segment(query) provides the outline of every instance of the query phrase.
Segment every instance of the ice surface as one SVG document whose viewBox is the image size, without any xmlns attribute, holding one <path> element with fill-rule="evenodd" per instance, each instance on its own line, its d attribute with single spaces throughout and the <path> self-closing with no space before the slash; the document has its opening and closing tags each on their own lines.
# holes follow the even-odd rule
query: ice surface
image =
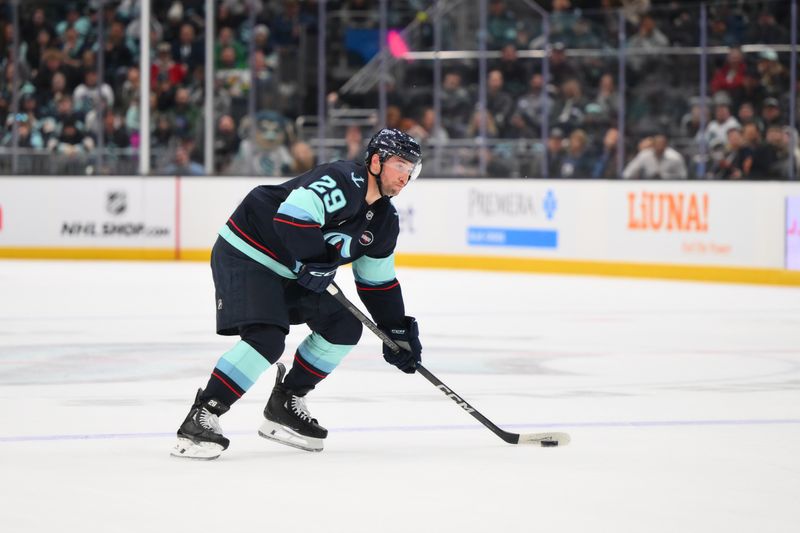
<svg viewBox="0 0 800 533">
<path fill-rule="evenodd" d="M 234 341 L 213 334 L 214 303 L 209 266 L 200 263 L 56 262 L 3 261 L 0 270 L 0 532 L 320 531 L 331 532 L 493 532 L 497 531 L 620 532 L 794 532 L 800 530 L 800 290 L 791 288 L 409 269 L 399 271 L 409 312 L 420 320 L 426 367 L 496 423 L 511 431 L 569 431 L 573 440 L 567 448 L 507 446 L 419 376 L 404 375 L 382 361 L 378 342 L 366 331 L 360 345 L 308 399 L 313 415 L 331 430 L 324 452 L 312 455 L 258 438 L 262 407 L 275 376 L 272 368 L 221 421 L 232 446 L 219 460 L 206 463 L 169 458 L 174 432 L 217 359 Z M 287 338 L 286 363 L 308 329 L 296 326 Z M 336 277 L 347 295 L 357 300 L 348 269 Z"/>
</svg>

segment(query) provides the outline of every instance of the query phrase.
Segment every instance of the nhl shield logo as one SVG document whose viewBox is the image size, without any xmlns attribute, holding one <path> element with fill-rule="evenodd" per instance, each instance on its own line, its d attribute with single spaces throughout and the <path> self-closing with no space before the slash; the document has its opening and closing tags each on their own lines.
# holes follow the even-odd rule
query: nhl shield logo
<svg viewBox="0 0 800 533">
<path fill-rule="evenodd" d="M 374 238 L 373 234 L 369 231 L 365 231 L 361 236 L 359 239 L 359 243 L 364 246 L 367 246 L 371 244 L 374 240 Z"/>
<path fill-rule="evenodd" d="M 107 194 L 106 210 L 113 215 L 121 215 L 127 210 L 127 199 L 125 191 L 112 191 Z"/>
</svg>

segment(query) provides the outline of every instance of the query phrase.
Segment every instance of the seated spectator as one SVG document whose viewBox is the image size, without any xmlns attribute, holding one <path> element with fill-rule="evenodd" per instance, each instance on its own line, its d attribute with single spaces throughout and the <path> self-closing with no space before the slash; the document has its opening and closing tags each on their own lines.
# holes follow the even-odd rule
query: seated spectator
<svg viewBox="0 0 800 533">
<path fill-rule="evenodd" d="M 236 40 L 233 29 L 229 27 L 223 27 L 219 30 L 215 44 L 215 64 L 217 69 L 246 68 L 248 52 L 242 44 Z M 223 58 L 223 51 L 227 50 L 227 57 Z"/>
<path fill-rule="evenodd" d="M 585 102 L 579 82 L 575 79 L 565 81 L 561 88 L 561 98 L 555 103 L 554 116 L 554 124 L 567 133 L 581 126 L 583 122 Z"/>
<path fill-rule="evenodd" d="M 730 101 L 727 97 L 721 96 L 725 93 L 721 93 L 715 98 L 714 119 L 707 126 L 706 130 L 702 134 L 709 150 L 712 151 L 723 148 L 727 140 L 727 132 L 732 128 L 741 126 L 734 116 L 730 113 Z"/>
<path fill-rule="evenodd" d="M 217 125 L 217 130 L 214 137 L 215 166 L 218 173 L 223 173 L 227 171 L 239 149 L 240 141 L 233 118 L 229 115 L 224 115 L 219 118 Z"/>
<path fill-rule="evenodd" d="M 166 80 L 173 85 L 178 85 L 183 83 L 187 75 L 188 69 L 187 65 L 182 63 L 176 63 L 172 56 L 170 43 L 162 42 L 157 45 L 157 53 L 151 67 L 151 84 L 155 85 Z"/>
<path fill-rule="evenodd" d="M 774 50 L 769 49 L 759 53 L 759 57 L 756 68 L 758 72 L 760 85 L 768 96 L 777 97 L 781 97 L 788 91 L 789 83 L 789 76 L 788 69 L 781 64 L 777 54 Z"/>
<path fill-rule="evenodd" d="M 689 98 L 690 110 L 681 117 L 679 128 L 679 136 L 685 138 L 700 138 L 701 118 L 705 114 L 706 125 L 710 116 L 707 108 L 703 114 L 702 109 L 700 103 L 700 99 L 696 97 Z"/>
<path fill-rule="evenodd" d="M 3 147 L 15 147 L 26 149 L 44 149 L 44 141 L 40 132 L 36 130 L 27 114 L 22 113 L 17 115 L 17 134 L 16 145 L 14 141 L 13 128 L 14 123 L 12 119 L 6 129 L 6 133 L 0 142 Z"/>
<path fill-rule="evenodd" d="M 45 92 L 51 87 L 54 74 L 59 72 L 64 75 L 66 84 L 64 89 L 71 93 L 78 84 L 82 81 L 80 72 L 64 63 L 62 59 L 63 55 L 61 51 L 53 48 L 45 51 L 42 56 L 42 64 L 38 71 L 33 83 L 36 88 L 37 92 Z"/>
<path fill-rule="evenodd" d="M 743 102 L 740 106 L 737 115 L 738 120 L 743 127 L 748 124 L 753 123 L 760 129 L 763 129 L 763 123 L 760 118 L 756 115 L 754 105 L 748 101 L 749 102 Z"/>
<path fill-rule="evenodd" d="M 140 89 L 141 81 L 139 67 L 131 67 L 126 74 L 126 80 L 124 81 L 119 93 L 118 108 L 124 112 L 128 110 L 132 104 L 138 103 L 140 96 Z"/>
<path fill-rule="evenodd" d="M 752 166 L 752 161 L 753 151 L 745 142 L 740 128 L 732 128 L 727 132 L 728 142 L 725 149 L 724 157 L 716 163 L 715 167 L 710 171 L 714 179 L 728 179 L 737 180 L 745 178 Z"/>
<path fill-rule="evenodd" d="M 562 41 L 574 47 L 574 37 L 573 30 L 578 19 L 578 14 L 572 9 L 571 0 L 553 0 L 550 16 L 550 23 L 551 39 L 555 41 Z"/>
<path fill-rule="evenodd" d="M 299 46 L 300 36 L 304 28 L 311 27 L 315 21 L 309 16 L 301 11 L 297 0 L 283 0 L 282 9 L 273 19 L 272 30 L 273 42 L 278 49 L 293 49 Z M 352 28 L 358 26 L 358 22 L 352 19 L 348 7 L 352 10 L 352 6 L 344 6 L 341 14 L 343 26 Z M 377 13 L 373 10 L 363 10 L 356 7 L 356 11 L 363 11 L 369 18 L 371 27 L 377 27 Z"/>
<path fill-rule="evenodd" d="M 462 85 L 462 75 L 454 70 L 445 74 L 442 84 L 441 111 L 443 125 L 450 137 L 457 138 L 462 138 L 466 136 L 466 126 L 472 113 L 473 103 L 468 91 Z"/>
<path fill-rule="evenodd" d="M 126 41 L 125 27 L 123 23 L 115 20 L 110 26 L 105 44 L 105 81 L 114 86 L 118 85 L 124 77 L 125 70 L 134 65 L 134 59 L 133 54 Z"/>
<path fill-rule="evenodd" d="M 58 46 L 55 42 L 52 31 L 46 28 L 41 28 L 37 34 L 35 40 L 29 42 L 29 45 L 26 56 L 27 64 L 31 66 L 34 77 L 38 72 L 39 67 L 42 61 L 42 56 L 45 50 Z"/>
<path fill-rule="evenodd" d="M 733 47 L 729 51 L 726 62 L 716 70 L 710 84 L 711 93 L 713 94 L 723 90 L 729 94 L 734 94 L 742 88 L 746 67 L 741 49 L 737 47 Z"/>
<path fill-rule="evenodd" d="M 654 66 L 658 66 L 663 62 L 663 58 L 658 54 L 658 49 L 669 45 L 669 39 L 657 28 L 655 19 L 649 14 L 645 14 L 642 18 L 639 27 L 639 31 L 632 37 L 628 41 L 628 47 L 632 50 L 636 50 L 638 54 L 629 54 L 626 61 L 632 72 L 638 75 L 643 76 L 654 70 Z"/>
<path fill-rule="evenodd" d="M 113 107 L 114 101 L 114 94 L 111 88 L 107 83 L 98 84 L 98 71 L 91 70 L 84 73 L 84 82 L 77 87 L 73 93 L 73 101 L 75 110 L 81 113 L 87 113 L 91 110 L 106 107 Z"/>
<path fill-rule="evenodd" d="M 74 28 L 77 32 L 79 39 L 79 46 L 83 47 L 86 39 L 92 30 L 92 25 L 88 17 L 84 16 L 83 11 L 79 6 L 77 2 L 71 2 L 67 4 L 65 19 L 57 24 L 55 30 L 58 37 L 63 40 L 64 35 L 68 28 Z"/>
<path fill-rule="evenodd" d="M 32 44 L 38 40 L 42 32 L 44 32 L 51 37 L 54 36 L 54 28 L 48 20 L 45 11 L 43 7 L 36 7 L 33 11 L 29 20 L 23 21 L 20 36 L 22 41 Z M 29 65 L 35 68 L 38 66 L 38 62 L 33 62 L 29 61 Z"/>
<path fill-rule="evenodd" d="M 487 29 L 487 45 L 490 50 L 500 50 L 503 46 L 516 40 L 517 17 L 513 12 L 509 10 L 505 0 L 490 0 L 488 8 Z"/>
<path fill-rule="evenodd" d="M 303 141 L 296 141 L 290 146 L 290 151 L 293 161 L 290 171 L 292 175 L 298 175 L 307 172 L 315 167 L 315 155 L 310 145 Z"/>
<path fill-rule="evenodd" d="M 507 135 L 512 138 L 541 138 L 541 125 L 544 114 L 544 109 L 548 109 L 548 115 L 552 113 L 553 101 L 549 95 L 543 94 L 544 88 L 543 78 L 541 74 L 535 73 L 529 79 L 528 91 L 518 99 L 510 120 Z"/>
<path fill-rule="evenodd" d="M 597 93 L 593 101 L 600 106 L 604 115 L 608 117 L 608 120 L 612 120 L 616 117 L 618 109 L 618 93 L 615 86 L 616 85 L 614 77 L 610 73 L 605 73 L 600 78 Z"/>
<path fill-rule="evenodd" d="M 508 43 L 502 47 L 500 59 L 493 61 L 490 65 L 490 70 L 497 70 L 502 74 L 504 82 L 504 89 L 514 98 L 518 97 L 525 92 L 528 82 L 530 76 L 528 70 L 525 66 L 519 59 L 516 45 L 512 43 Z"/>
<path fill-rule="evenodd" d="M 776 98 L 769 97 L 764 100 L 761 113 L 761 118 L 764 128 L 768 128 L 771 126 L 781 126 L 785 124 L 781 116 L 781 111 L 779 103 Z"/>
<path fill-rule="evenodd" d="M 551 46 L 549 71 L 550 73 L 549 83 L 554 87 L 561 87 L 567 80 L 578 80 L 579 85 L 583 83 L 583 76 L 581 72 L 567 56 L 566 52 L 566 48 L 563 42 L 556 42 Z"/>
<path fill-rule="evenodd" d="M 435 110 L 431 107 L 424 107 L 421 112 L 421 115 L 419 121 L 419 125 L 422 131 L 418 139 L 421 142 L 428 141 L 432 141 L 440 143 L 445 143 L 449 138 L 446 130 L 440 125 L 435 125 Z"/>
<path fill-rule="evenodd" d="M 126 127 L 122 118 L 109 109 L 104 115 L 103 122 L 103 140 L 105 148 L 118 149 L 124 149 L 131 146 L 130 138 L 131 136 L 129 131 Z"/>
<path fill-rule="evenodd" d="M 564 136 L 563 131 L 558 128 L 553 128 L 550 131 L 545 148 L 545 152 L 538 152 L 533 159 L 529 160 L 527 165 L 520 166 L 520 177 L 545 178 L 553 179 L 560 177 L 562 164 L 566 156 L 563 142 Z M 547 172 L 546 177 L 543 171 L 543 159 L 546 155 L 547 160 L 546 162 Z"/>
<path fill-rule="evenodd" d="M 172 160 L 161 170 L 160 174 L 164 175 L 185 176 L 200 176 L 205 175 L 205 170 L 202 164 L 201 164 L 190 159 L 190 149 L 185 144 L 181 143 L 176 148 Z"/>
<path fill-rule="evenodd" d="M 614 179 L 619 177 L 617 173 L 618 147 L 619 131 L 615 128 L 609 128 L 605 133 L 602 140 L 602 144 L 598 155 L 592 167 L 591 178 L 596 179 Z"/>
<path fill-rule="evenodd" d="M 174 61 L 186 65 L 190 71 L 198 65 L 202 64 L 204 56 L 204 51 L 203 44 L 196 39 L 196 31 L 194 26 L 189 23 L 183 23 L 180 27 L 180 31 L 178 40 L 172 44 L 172 53 Z"/>
<path fill-rule="evenodd" d="M 168 146 L 173 136 L 174 132 L 170 117 L 165 114 L 157 113 L 154 117 L 155 127 L 152 136 L 153 144 L 164 147 Z"/>
<path fill-rule="evenodd" d="M 197 138 L 199 133 L 201 110 L 191 104 L 189 100 L 190 95 L 188 89 L 184 87 L 179 87 L 175 92 L 175 97 L 174 104 L 167 112 L 169 116 L 176 133 L 182 138 Z"/>
<path fill-rule="evenodd" d="M 752 43 L 775 44 L 785 44 L 789 42 L 789 33 L 787 29 L 777 24 L 775 18 L 766 5 L 759 14 L 755 26 L 751 24 L 747 42 Z"/>
<path fill-rule="evenodd" d="M 61 48 L 63 61 L 67 64 L 75 68 L 80 68 L 82 55 L 84 51 L 84 45 L 77 31 L 74 27 L 68 27 L 65 31 L 62 37 L 62 43 Z"/>
<path fill-rule="evenodd" d="M 580 129 L 575 129 L 570 135 L 567 150 L 563 157 L 558 177 L 565 179 L 584 179 L 591 178 L 595 159 L 590 153 L 588 145 L 588 139 L 584 131 Z"/>
<path fill-rule="evenodd" d="M 669 146 L 666 135 L 658 133 L 652 139 L 652 145 L 644 148 L 624 167 L 623 174 L 623 179 L 686 179 L 688 175 L 684 158 L 681 154 Z"/>
<path fill-rule="evenodd" d="M 708 46 L 727 46 L 732 47 L 741 44 L 734 31 L 730 28 L 726 19 L 721 17 L 717 17 L 710 20 L 707 42 Z"/>
<path fill-rule="evenodd" d="M 466 135 L 469 138 L 476 138 L 480 136 L 482 126 L 481 121 L 485 119 L 485 136 L 489 139 L 497 138 L 499 135 L 499 131 L 495 122 L 493 115 L 490 113 L 476 109 L 473 114 L 468 124 Z"/>
<path fill-rule="evenodd" d="M 69 118 L 59 123 L 60 128 L 56 136 L 50 139 L 49 148 L 59 154 L 71 157 L 76 157 L 87 153 L 94 149 L 95 145 L 91 137 L 86 135 L 79 122 L 74 119 Z"/>
<path fill-rule="evenodd" d="M 488 73 L 487 84 L 487 108 L 492 115 L 500 135 L 505 136 L 507 125 L 514 107 L 514 101 L 511 95 L 504 90 L 504 81 L 502 73 L 498 70 L 493 70 Z"/>
</svg>

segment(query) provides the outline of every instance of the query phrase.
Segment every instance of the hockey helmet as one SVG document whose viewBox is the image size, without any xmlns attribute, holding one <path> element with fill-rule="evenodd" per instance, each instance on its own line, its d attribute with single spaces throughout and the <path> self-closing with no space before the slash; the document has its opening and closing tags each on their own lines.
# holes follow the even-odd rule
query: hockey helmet
<svg viewBox="0 0 800 533">
<path fill-rule="evenodd" d="M 381 163 L 393 155 L 410 162 L 414 165 L 410 175 L 410 180 L 414 180 L 419 176 L 422 166 L 422 158 L 421 147 L 414 138 L 407 134 L 396 129 L 388 128 L 384 128 L 378 132 L 371 138 L 366 151 L 365 163 L 369 166 L 370 160 L 373 154 L 378 153 Z"/>
</svg>

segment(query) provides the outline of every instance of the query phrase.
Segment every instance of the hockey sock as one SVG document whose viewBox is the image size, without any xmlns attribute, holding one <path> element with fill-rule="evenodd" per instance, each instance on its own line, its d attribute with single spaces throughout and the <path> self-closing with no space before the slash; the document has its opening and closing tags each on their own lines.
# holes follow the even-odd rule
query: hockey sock
<svg viewBox="0 0 800 533">
<path fill-rule="evenodd" d="M 251 325 L 242 329 L 241 333 L 242 339 L 230 350 L 221 357 L 214 369 L 208 383 L 202 395 L 202 399 L 215 398 L 230 406 L 236 401 L 255 383 L 258 378 L 270 365 L 279 358 L 283 350 L 285 333 L 279 327 L 264 325 Z"/>
<path fill-rule="evenodd" d="M 299 396 L 304 396 L 333 371 L 347 354 L 352 350 L 353 345 L 340 345 L 331 343 L 315 332 L 308 336 L 300 345 L 295 355 L 294 364 L 284 380 L 284 385 Z"/>
</svg>

